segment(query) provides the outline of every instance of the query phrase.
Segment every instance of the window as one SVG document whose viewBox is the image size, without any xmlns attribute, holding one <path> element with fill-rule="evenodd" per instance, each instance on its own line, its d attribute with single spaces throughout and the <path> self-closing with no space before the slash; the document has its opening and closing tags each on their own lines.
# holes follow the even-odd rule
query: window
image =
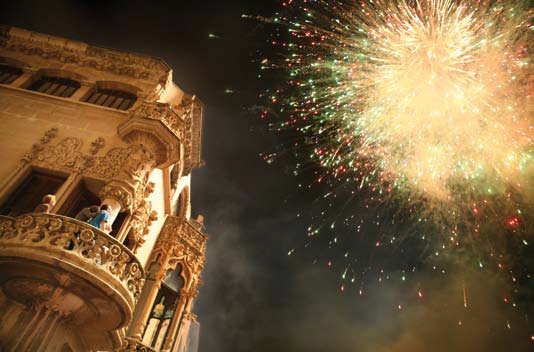
<svg viewBox="0 0 534 352">
<path fill-rule="evenodd" d="M 75 218 L 79 211 L 84 208 L 95 205 L 100 206 L 100 200 L 98 196 L 98 191 L 103 185 L 103 183 L 91 180 L 85 179 L 75 185 L 67 198 L 63 203 L 57 213 L 63 215 L 73 218 Z"/>
<path fill-rule="evenodd" d="M 72 96 L 74 92 L 80 88 L 80 83 L 66 78 L 43 76 L 29 86 L 28 89 L 34 91 L 65 98 Z"/>
<path fill-rule="evenodd" d="M 109 234 L 114 237 L 116 238 L 119 233 L 129 214 L 126 212 L 119 212 L 112 225 L 112 229 L 110 233 Z"/>
<path fill-rule="evenodd" d="M 9 84 L 13 82 L 15 80 L 23 73 L 21 69 L 20 68 L 4 65 L 0 65 L 0 84 Z"/>
<path fill-rule="evenodd" d="M 129 109 L 135 102 L 138 98 L 134 94 L 119 90 L 105 89 L 96 89 L 83 101 L 93 104 L 103 106 L 116 109 L 125 110 Z"/>
<path fill-rule="evenodd" d="M 61 206 L 57 213 L 63 215 L 73 218 L 84 208 L 92 206 L 101 206 L 101 201 L 97 194 L 104 185 L 104 183 L 100 181 L 88 178 L 85 178 L 78 183 L 77 183 Z M 119 212 L 112 225 L 112 230 L 110 233 L 111 236 L 116 237 L 126 220 L 129 214 L 126 212 Z M 82 221 L 87 221 L 84 219 L 78 219 Z"/>
<path fill-rule="evenodd" d="M 169 326 L 176 310 L 180 291 L 184 285 L 184 281 L 181 275 L 182 268 L 179 264 L 176 269 L 167 275 L 163 282 L 154 302 L 150 316 L 143 335 L 143 343 L 149 345 L 157 350 L 161 348 L 168 331 Z"/>
<path fill-rule="evenodd" d="M 14 217 L 26 213 L 32 213 L 39 204 L 41 204 L 43 197 L 48 194 L 55 194 L 66 179 L 66 177 L 45 174 L 37 171 L 32 171 L 30 175 L 24 180 L 10 196 L 0 209 L 0 214 Z"/>
</svg>

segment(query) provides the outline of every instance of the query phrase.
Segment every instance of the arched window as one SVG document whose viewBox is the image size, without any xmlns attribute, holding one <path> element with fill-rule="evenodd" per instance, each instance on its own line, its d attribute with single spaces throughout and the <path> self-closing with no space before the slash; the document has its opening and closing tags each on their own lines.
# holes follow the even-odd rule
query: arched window
<svg viewBox="0 0 534 352">
<path fill-rule="evenodd" d="M 21 76 L 23 72 L 20 68 L 7 65 L 4 64 L 0 64 L 0 84 L 10 84 L 20 76 Z"/>
<path fill-rule="evenodd" d="M 170 172 L 170 181 L 171 189 L 173 192 L 177 189 L 180 176 L 180 166 L 178 162 L 177 164 L 173 165 L 173 166 Z"/>
<path fill-rule="evenodd" d="M 30 90 L 35 91 L 51 95 L 66 98 L 72 96 L 74 92 L 80 88 L 80 83 L 71 79 L 54 76 L 47 76 L 43 75 L 34 82 L 27 88 Z"/>
<path fill-rule="evenodd" d="M 175 215 L 182 218 L 187 216 L 188 212 L 189 202 L 189 190 L 186 186 L 181 192 L 179 195 L 176 206 L 176 210 Z"/>
<path fill-rule="evenodd" d="M 107 107 L 122 110 L 127 110 L 134 104 L 137 99 L 136 95 L 126 91 L 111 89 L 94 89 L 84 101 L 93 104 Z"/>
<path fill-rule="evenodd" d="M 184 285 L 184 281 L 181 275 L 182 267 L 178 264 L 176 269 L 167 275 L 162 284 L 152 308 L 150 316 L 144 332 L 142 342 L 158 350 L 161 348 L 168 331 L 168 329 L 176 310 L 180 291 Z"/>
</svg>

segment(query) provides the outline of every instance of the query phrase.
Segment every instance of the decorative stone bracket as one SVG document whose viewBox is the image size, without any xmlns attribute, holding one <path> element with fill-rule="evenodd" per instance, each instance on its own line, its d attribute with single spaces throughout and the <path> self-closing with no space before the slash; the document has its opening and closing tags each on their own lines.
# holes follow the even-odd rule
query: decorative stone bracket
<svg viewBox="0 0 534 352">
<path fill-rule="evenodd" d="M 167 167 L 179 161 L 181 157 L 180 145 L 183 138 L 183 122 L 178 116 L 167 104 L 144 102 L 140 107 L 133 111 L 129 119 L 123 123 L 118 128 L 118 134 L 126 143 L 139 145 L 148 150 L 154 155 L 157 167 L 162 168 Z"/>
</svg>

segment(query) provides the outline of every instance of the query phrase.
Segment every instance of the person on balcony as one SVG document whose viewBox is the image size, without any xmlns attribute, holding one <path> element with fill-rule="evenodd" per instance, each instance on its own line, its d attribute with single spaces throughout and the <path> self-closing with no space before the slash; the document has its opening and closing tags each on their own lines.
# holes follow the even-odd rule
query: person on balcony
<svg viewBox="0 0 534 352">
<path fill-rule="evenodd" d="M 99 212 L 99 207 L 95 205 L 92 206 L 83 208 L 79 211 L 75 217 L 75 219 L 85 222 L 89 221 L 96 216 Z"/>
<path fill-rule="evenodd" d="M 49 195 L 45 195 L 42 199 L 42 203 L 37 206 L 34 211 L 37 212 L 49 213 L 54 206 L 55 204 L 55 195 L 47 194 Z"/>
<path fill-rule="evenodd" d="M 111 211 L 111 206 L 105 204 L 100 207 L 100 212 L 89 221 L 88 223 L 93 226 L 105 232 L 109 232 L 110 228 L 110 226 L 108 223 Z"/>
</svg>

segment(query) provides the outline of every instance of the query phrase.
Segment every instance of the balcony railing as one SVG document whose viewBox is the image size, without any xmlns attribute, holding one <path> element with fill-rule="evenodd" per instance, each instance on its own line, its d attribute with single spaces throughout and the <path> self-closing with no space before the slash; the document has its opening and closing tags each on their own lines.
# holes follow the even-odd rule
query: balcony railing
<svg viewBox="0 0 534 352">
<path fill-rule="evenodd" d="M 123 346 L 119 351 L 120 352 L 156 352 L 156 350 L 151 347 L 147 346 L 143 344 L 139 341 L 135 339 L 131 338 L 125 338 Z"/>
<path fill-rule="evenodd" d="M 127 300 L 132 309 L 141 291 L 144 281 L 144 273 L 141 265 L 135 256 L 122 244 L 112 237 L 86 223 L 67 217 L 54 214 L 40 213 L 32 213 L 13 218 L 0 215 L 0 255 L 9 255 L 12 248 L 18 253 L 22 250 L 30 250 L 41 253 L 40 256 L 56 256 L 71 262 L 75 265 L 87 267 L 92 274 L 105 273 L 105 280 L 110 276 L 124 288 L 123 292 L 128 292 L 130 296 Z"/>
</svg>

